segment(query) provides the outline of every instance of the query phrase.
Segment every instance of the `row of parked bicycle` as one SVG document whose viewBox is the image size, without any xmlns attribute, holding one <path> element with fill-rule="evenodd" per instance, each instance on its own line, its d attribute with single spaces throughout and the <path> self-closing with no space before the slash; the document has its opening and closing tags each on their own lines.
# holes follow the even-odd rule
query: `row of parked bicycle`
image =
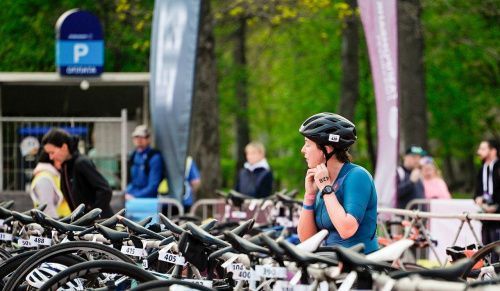
<svg viewBox="0 0 500 291">
<path fill-rule="evenodd" d="M 0 290 L 140 290 L 181 290 L 187 289 L 206 290 L 344 290 L 358 289 L 385 290 L 498 290 L 500 283 L 498 276 L 500 265 L 489 261 L 489 255 L 500 250 L 500 241 L 483 247 L 471 257 L 458 259 L 446 269 L 428 269 L 412 264 L 406 264 L 400 257 L 414 244 L 414 240 L 402 239 L 366 256 L 362 254 L 363 245 L 346 248 L 339 246 L 321 246 L 328 233 L 325 229 L 297 246 L 288 241 L 286 228 L 274 228 L 258 225 L 253 218 L 239 222 L 221 223 L 211 218 L 201 222 L 191 216 L 171 219 L 160 213 L 156 219 L 150 217 L 138 222 L 127 219 L 123 209 L 107 220 L 99 220 L 101 211 L 97 208 L 84 214 L 84 205 L 79 206 L 70 216 L 57 220 L 44 215 L 43 206 L 23 212 L 12 211 L 13 201 L 0 202 Z M 286 197 L 278 198 L 282 203 L 294 200 Z"/>
</svg>

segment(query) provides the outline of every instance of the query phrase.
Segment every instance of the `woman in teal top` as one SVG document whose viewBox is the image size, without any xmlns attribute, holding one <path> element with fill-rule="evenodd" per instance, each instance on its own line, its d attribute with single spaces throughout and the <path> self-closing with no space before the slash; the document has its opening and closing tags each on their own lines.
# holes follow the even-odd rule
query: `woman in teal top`
<svg viewBox="0 0 500 291">
<path fill-rule="evenodd" d="M 377 196 L 372 176 L 362 167 L 351 163 L 348 149 L 356 140 L 356 130 L 354 124 L 340 115 L 329 113 L 319 113 L 308 118 L 302 125 L 299 131 L 305 138 L 305 143 L 301 151 L 304 155 L 308 166 L 308 170 L 305 179 L 305 192 L 303 208 L 300 217 L 298 227 L 299 238 L 303 241 L 310 237 L 322 229 L 327 229 L 329 234 L 326 240 L 327 245 L 341 245 L 347 247 L 363 242 L 365 246 L 365 253 L 370 253 L 378 249 L 376 234 L 377 204 Z"/>
</svg>

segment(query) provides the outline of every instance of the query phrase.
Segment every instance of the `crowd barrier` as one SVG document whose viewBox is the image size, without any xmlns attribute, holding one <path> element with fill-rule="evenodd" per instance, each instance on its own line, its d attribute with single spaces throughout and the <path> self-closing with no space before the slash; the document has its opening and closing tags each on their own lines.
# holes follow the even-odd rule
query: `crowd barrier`
<svg viewBox="0 0 500 291">
<path fill-rule="evenodd" d="M 475 228 L 472 223 L 474 221 L 496 221 L 500 222 L 500 214 L 470 213 L 471 212 L 455 213 L 436 213 L 424 211 L 403 209 L 387 208 L 378 208 L 379 218 L 384 218 L 381 220 L 388 220 L 386 216 L 398 216 L 410 220 L 409 226 L 405 228 L 403 238 L 408 238 L 413 227 L 419 228 L 423 234 L 425 239 L 428 244 L 430 249 L 441 266 L 445 266 L 448 261 L 439 259 L 440 255 L 438 254 L 434 245 L 431 241 L 428 224 L 426 220 L 437 219 L 445 219 L 458 220 L 460 224 L 453 237 L 454 238 L 450 246 L 455 245 L 465 224 L 470 229 L 477 245 L 482 245 L 481 239 L 478 236 Z M 389 238 L 389 233 L 384 223 L 379 223 L 379 227 L 382 229 L 381 234 L 388 238 Z M 422 200 L 414 204 L 422 204 Z"/>
</svg>

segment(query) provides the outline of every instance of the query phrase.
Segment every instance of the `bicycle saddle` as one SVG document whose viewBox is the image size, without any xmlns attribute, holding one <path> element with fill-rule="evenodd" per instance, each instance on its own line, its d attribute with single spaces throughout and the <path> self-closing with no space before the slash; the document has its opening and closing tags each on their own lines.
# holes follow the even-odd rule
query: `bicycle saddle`
<svg viewBox="0 0 500 291">
<path fill-rule="evenodd" d="M 230 245 L 230 244 L 210 234 L 200 227 L 191 222 L 186 223 L 186 225 L 187 229 L 191 232 L 191 234 L 202 242 L 206 244 L 215 245 L 221 247 L 225 247 Z"/>
<path fill-rule="evenodd" d="M 278 244 L 286 253 L 290 258 L 295 261 L 301 266 L 306 266 L 310 264 L 319 263 L 324 263 L 330 266 L 338 266 L 338 261 L 331 258 L 322 257 L 316 254 L 301 250 L 287 241 L 285 240 L 279 240 Z"/>
<path fill-rule="evenodd" d="M 31 223 L 35 222 L 34 221 L 32 217 L 18 212 L 16 211 L 12 211 L 11 213 L 15 220 L 19 221 L 20 222 L 25 225 Z"/>
<path fill-rule="evenodd" d="M 99 222 L 100 225 L 105 226 L 111 228 L 115 226 L 118 222 L 119 221 L 118 218 L 119 216 L 123 216 L 125 213 L 126 212 L 125 209 L 122 209 L 119 211 L 111 217 L 101 222 Z"/>
<path fill-rule="evenodd" d="M 61 222 L 60 222 L 49 217 L 45 217 L 45 221 L 48 222 L 46 223 L 57 230 L 62 233 L 65 233 L 73 231 L 82 231 L 86 230 L 86 227 L 78 226 L 79 225 L 68 224 Z"/>
<path fill-rule="evenodd" d="M 297 249 L 298 248 L 303 251 L 311 252 L 315 252 L 319 247 L 324 240 L 328 235 L 329 234 L 328 230 L 324 229 L 323 229 L 304 241 L 297 245 Z"/>
<path fill-rule="evenodd" d="M 253 253 L 257 253 L 270 254 L 269 250 L 263 247 L 253 243 L 229 231 L 225 231 L 224 235 L 227 240 L 233 247 L 233 248 L 242 253 L 246 254 Z"/>
<path fill-rule="evenodd" d="M 264 233 L 263 233 L 258 236 L 260 236 L 260 240 L 270 249 L 272 255 L 280 258 L 286 254 L 284 250 L 279 246 L 277 242 Z"/>
<path fill-rule="evenodd" d="M 119 219 L 121 223 L 122 223 L 129 228 L 129 229 L 138 234 L 143 234 L 151 238 L 161 240 L 161 241 L 166 238 L 162 236 L 148 229 L 147 229 L 140 225 L 122 216 L 119 216 Z"/>
<path fill-rule="evenodd" d="M 95 224 L 95 226 L 98 232 L 102 234 L 105 238 L 109 240 L 113 243 L 115 242 L 119 242 L 129 237 L 129 234 L 126 232 L 122 232 L 111 229 L 105 226 L 103 226 L 99 224 Z"/>
<path fill-rule="evenodd" d="M 183 233 L 185 231 L 181 227 L 176 224 L 171 220 L 161 213 L 159 213 L 159 217 L 161 221 L 165 226 L 165 227 L 173 233 L 179 235 Z"/>
<path fill-rule="evenodd" d="M 378 262 L 384 262 L 382 261 L 390 262 L 394 261 L 402 255 L 404 251 L 414 244 L 413 240 L 406 239 L 402 239 L 395 242 L 379 250 L 369 254 L 366 257 L 367 259 Z"/>
<path fill-rule="evenodd" d="M 8 209 L 12 208 L 13 204 L 14 206 L 14 201 L 12 200 L 7 200 L 9 201 L 4 201 L 0 203 L 0 207 L 2 207 Z"/>
<path fill-rule="evenodd" d="M 81 204 L 67 216 L 61 219 L 59 219 L 59 221 L 65 223 L 69 223 L 73 222 L 79 218 L 84 215 L 85 211 L 85 206 L 83 203 Z"/>
<path fill-rule="evenodd" d="M 151 216 L 147 216 L 147 217 L 138 222 L 135 222 L 138 224 L 144 227 L 152 221 L 153 217 Z"/>
<path fill-rule="evenodd" d="M 241 224 L 237 227 L 231 230 L 232 233 L 236 235 L 241 236 L 247 234 L 252 228 L 255 222 L 255 220 L 253 219 L 249 219 Z"/>
<path fill-rule="evenodd" d="M 426 278 L 442 279 L 448 281 L 463 281 L 461 278 L 465 272 L 467 270 L 472 267 L 473 261 L 467 258 L 465 258 L 457 261 L 457 262 L 446 268 L 438 269 L 430 269 L 410 271 L 397 271 L 389 274 L 392 279 L 398 279 L 412 275 L 419 275 Z"/>
<path fill-rule="evenodd" d="M 356 269 L 358 267 L 366 267 L 380 271 L 396 270 L 388 264 L 381 262 L 377 262 L 367 259 L 364 255 L 347 248 L 338 245 L 334 245 L 332 249 L 337 255 L 339 259 L 344 265 L 345 271 L 349 272 Z"/>
<path fill-rule="evenodd" d="M 93 225 L 98 218 L 100 218 L 100 215 L 102 211 L 100 208 L 95 208 L 90 211 L 75 221 L 72 222 L 73 225 L 82 226 L 86 226 Z"/>
<path fill-rule="evenodd" d="M 0 217 L 1 219 L 5 219 L 11 217 L 12 215 L 11 211 L 8 209 L 1 206 L 0 207 Z"/>
<path fill-rule="evenodd" d="M 229 192 L 229 196 L 227 198 L 231 201 L 234 206 L 240 208 L 243 203 L 246 200 L 250 200 L 255 199 L 254 197 L 246 195 L 242 193 L 238 192 L 234 190 L 230 190 Z"/>
</svg>

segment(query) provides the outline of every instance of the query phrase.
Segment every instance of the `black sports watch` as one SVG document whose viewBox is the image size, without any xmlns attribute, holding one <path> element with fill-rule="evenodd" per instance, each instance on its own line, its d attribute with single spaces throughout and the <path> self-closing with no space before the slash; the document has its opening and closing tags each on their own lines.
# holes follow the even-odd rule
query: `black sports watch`
<svg viewBox="0 0 500 291">
<path fill-rule="evenodd" d="M 323 189 L 321 193 L 321 195 L 322 199 L 324 195 L 328 195 L 334 193 L 333 187 L 329 185 L 326 185 Z"/>
</svg>

